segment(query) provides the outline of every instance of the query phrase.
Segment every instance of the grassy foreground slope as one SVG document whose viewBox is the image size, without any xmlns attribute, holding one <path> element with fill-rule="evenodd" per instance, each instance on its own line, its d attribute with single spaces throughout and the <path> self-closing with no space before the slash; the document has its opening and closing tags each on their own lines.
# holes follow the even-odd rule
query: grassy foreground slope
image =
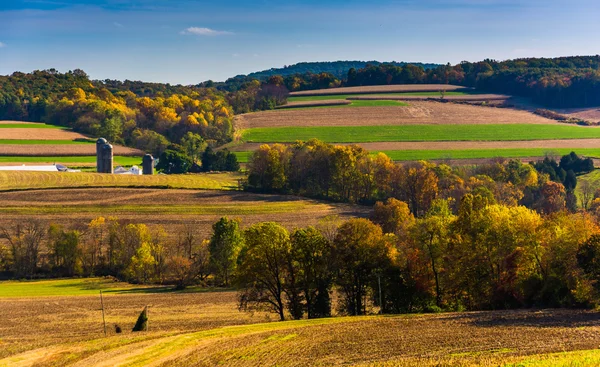
<svg viewBox="0 0 600 367">
<path fill-rule="evenodd" d="M 590 128 L 567 125 L 557 125 L 514 124 L 509 126 L 502 124 L 491 124 L 487 125 L 405 125 L 383 126 L 326 126 L 253 128 L 242 131 L 242 139 L 248 142 L 265 142 L 276 143 L 293 142 L 297 140 L 308 140 L 313 138 L 332 143 L 390 142 L 403 141 L 504 141 L 562 139 L 600 138 L 600 128 Z"/>
<path fill-rule="evenodd" d="M 237 188 L 238 184 L 237 180 L 243 176 L 239 174 L 232 174 L 228 173 L 212 174 L 168 175 L 137 176 L 129 175 L 114 175 L 91 173 L 45 172 L 0 171 L 0 191 L 30 189 L 55 188 L 96 187 L 134 187 L 157 188 L 202 189 L 227 190 Z"/>
</svg>

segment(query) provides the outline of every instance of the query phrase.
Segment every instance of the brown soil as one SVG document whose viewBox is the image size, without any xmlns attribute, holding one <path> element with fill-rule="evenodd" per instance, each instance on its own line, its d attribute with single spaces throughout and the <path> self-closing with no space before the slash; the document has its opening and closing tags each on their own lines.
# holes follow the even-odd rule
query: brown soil
<svg viewBox="0 0 600 367">
<path fill-rule="evenodd" d="M 465 87 L 452 85 L 433 85 L 424 84 L 422 85 L 395 85 L 373 86 L 349 87 L 336 88 L 316 90 L 292 92 L 289 96 L 303 96 L 324 95 L 347 94 L 378 93 L 388 93 L 411 92 L 434 92 L 442 90 L 449 91 L 453 91 L 462 89 L 466 89 Z"/>
<path fill-rule="evenodd" d="M 348 100 L 318 100 L 316 101 L 310 101 L 290 102 L 284 105 L 277 107 L 277 109 L 296 108 L 308 107 L 321 106 L 333 106 L 348 105 L 352 102 Z"/>
<path fill-rule="evenodd" d="M 94 156 L 96 153 L 96 145 L 91 143 L 89 144 L 76 144 L 54 145 L 32 145 L 22 144 L 24 145 L 12 144 L 0 145 L 0 156 L 54 156 L 58 157 L 63 156 Z M 113 145 L 113 154 L 121 156 L 143 156 L 145 153 L 137 149 L 117 145 Z"/>
<path fill-rule="evenodd" d="M 237 128 L 242 129 L 260 127 L 309 126 L 361 126 L 423 124 L 518 124 L 528 123 L 535 124 L 557 124 L 557 121 L 545 118 L 529 112 L 506 108 L 497 108 L 459 104 L 424 101 L 414 101 L 408 106 L 391 106 L 373 107 L 297 109 L 266 111 L 240 115 L 236 117 Z"/>
<path fill-rule="evenodd" d="M 32 140 L 67 140 L 84 139 L 88 137 L 81 134 L 67 130 L 47 128 L 42 129 L 38 128 L 2 128 L 0 131 L 0 139 L 9 139 Z"/>
<path fill-rule="evenodd" d="M 600 122 L 600 107 L 594 107 L 590 108 L 578 108 L 566 109 L 556 110 L 560 113 L 570 117 L 577 118 L 593 122 Z"/>
</svg>

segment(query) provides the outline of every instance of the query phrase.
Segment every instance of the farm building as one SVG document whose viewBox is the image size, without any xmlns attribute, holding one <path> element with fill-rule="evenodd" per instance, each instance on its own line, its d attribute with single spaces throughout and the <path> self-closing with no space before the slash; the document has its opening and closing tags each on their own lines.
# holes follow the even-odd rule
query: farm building
<svg viewBox="0 0 600 367">
<path fill-rule="evenodd" d="M 65 166 L 58 164 L 54 164 L 52 165 L 33 165 L 29 166 L 25 165 L 4 166 L 0 166 L 0 171 L 27 171 L 48 172 L 80 172 L 80 170 L 74 170 L 70 169 Z"/>
<path fill-rule="evenodd" d="M 114 170 L 114 174 L 118 174 L 135 175 L 142 175 L 142 171 L 139 167 L 134 165 L 129 169 L 127 169 L 121 166 L 119 166 Z"/>
</svg>

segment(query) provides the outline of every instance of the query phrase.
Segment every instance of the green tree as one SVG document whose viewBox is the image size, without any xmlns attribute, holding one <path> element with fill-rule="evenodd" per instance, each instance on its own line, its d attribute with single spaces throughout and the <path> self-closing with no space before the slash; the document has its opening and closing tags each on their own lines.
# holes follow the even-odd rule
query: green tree
<svg viewBox="0 0 600 367">
<path fill-rule="evenodd" d="M 125 272 L 128 277 L 133 281 L 141 283 L 147 283 L 152 278 L 154 267 L 156 264 L 156 259 L 152 255 L 152 251 L 150 245 L 147 243 L 143 243 L 136 251 L 135 255 L 131 259 L 130 263 Z"/>
<path fill-rule="evenodd" d="M 366 219 L 359 218 L 349 220 L 340 226 L 333 244 L 333 249 L 337 273 L 337 284 L 341 287 L 343 295 L 343 308 L 346 313 L 353 315 L 365 314 L 366 310 L 366 305 L 365 301 L 369 284 L 372 284 L 376 273 L 388 267 L 394 256 L 394 250 L 389 241 L 383 236 L 381 228 Z"/>
<path fill-rule="evenodd" d="M 253 225 L 245 231 L 245 245 L 240 255 L 237 280 L 241 289 L 240 294 L 240 307 L 244 309 L 253 308 L 266 308 L 278 314 L 281 321 L 285 320 L 286 296 L 285 298 L 286 282 L 288 275 L 291 246 L 288 232 L 284 227 L 272 222 L 266 222 Z"/>
<path fill-rule="evenodd" d="M 192 165 L 192 161 L 185 155 L 181 153 L 171 150 L 167 150 L 160 155 L 159 161 L 155 168 L 161 171 L 168 174 L 182 174 L 188 172 Z"/>
<path fill-rule="evenodd" d="M 209 243 L 210 263 L 214 273 L 217 275 L 217 279 L 227 288 L 230 284 L 231 276 L 235 270 L 237 257 L 244 242 L 243 234 L 241 230 L 239 221 L 224 217 L 212 225 L 213 233 Z"/>
<path fill-rule="evenodd" d="M 331 245 L 319 231 L 313 227 L 308 227 L 294 231 L 291 236 L 292 250 L 292 266 L 296 275 L 296 280 L 298 285 L 302 290 L 307 312 L 309 318 L 327 317 L 331 315 L 331 307 L 330 290 L 333 278 L 331 259 Z"/>
<path fill-rule="evenodd" d="M 193 163 L 197 163 L 201 158 L 201 153 L 206 148 L 206 143 L 202 137 L 198 134 L 188 131 L 181 140 L 181 144 L 186 151 L 187 155 L 191 158 Z"/>
</svg>

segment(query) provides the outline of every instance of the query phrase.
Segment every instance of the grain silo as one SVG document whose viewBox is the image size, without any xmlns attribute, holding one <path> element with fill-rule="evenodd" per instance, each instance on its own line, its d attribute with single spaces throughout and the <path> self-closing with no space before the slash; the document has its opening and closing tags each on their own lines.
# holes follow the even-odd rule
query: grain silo
<svg viewBox="0 0 600 367">
<path fill-rule="evenodd" d="M 143 175 L 153 175 L 154 167 L 154 159 L 152 155 L 150 154 L 146 154 L 143 158 L 142 167 L 143 165 Z"/>
<path fill-rule="evenodd" d="M 103 171 L 103 173 L 108 173 L 112 174 L 113 172 L 113 146 L 107 143 L 102 146 L 101 156 L 102 158 L 102 164 L 101 164 Z"/>
<path fill-rule="evenodd" d="M 102 154 L 102 150 L 103 146 L 107 144 L 107 140 L 103 138 L 99 138 L 96 143 L 96 154 L 97 172 L 100 173 L 104 173 L 103 164 Z"/>
</svg>

